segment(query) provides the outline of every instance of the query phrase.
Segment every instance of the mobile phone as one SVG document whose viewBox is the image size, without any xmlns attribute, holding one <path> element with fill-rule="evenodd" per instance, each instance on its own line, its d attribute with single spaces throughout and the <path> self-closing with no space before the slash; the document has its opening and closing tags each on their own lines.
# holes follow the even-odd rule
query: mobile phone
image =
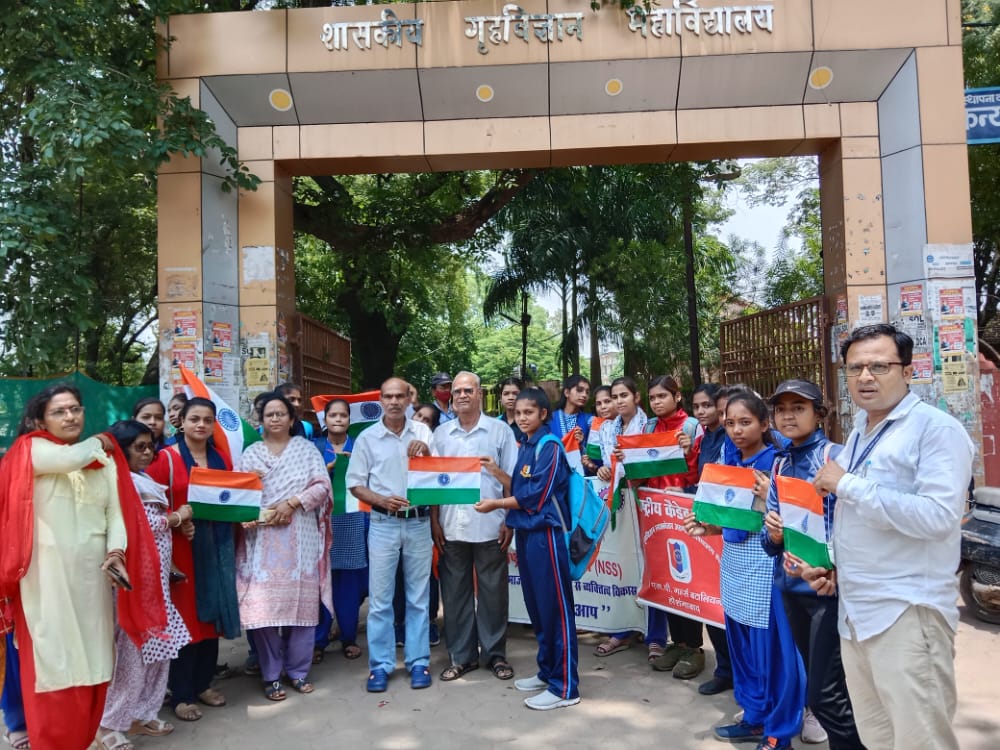
<svg viewBox="0 0 1000 750">
<path fill-rule="evenodd" d="M 120 587 L 127 591 L 131 591 L 134 587 L 113 567 L 108 567 L 106 571 Z"/>
</svg>

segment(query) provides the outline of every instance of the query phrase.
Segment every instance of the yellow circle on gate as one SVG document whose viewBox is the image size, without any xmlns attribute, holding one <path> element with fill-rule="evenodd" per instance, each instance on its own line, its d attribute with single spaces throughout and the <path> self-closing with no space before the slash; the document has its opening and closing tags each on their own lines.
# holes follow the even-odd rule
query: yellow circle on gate
<svg viewBox="0 0 1000 750">
<path fill-rule="evenodd" d="M 493 99 L 495 94 L 493 87 L 489 85 L 484 84 L 477 87 L 476 92 L 476 97 L 480 102 L 487 103 Z"/>
<path fill-rule="evenodd" d="M 832 83 L 834 77 L 833 70 L 826 66 L 822 66 L 814 69 L 811 73 L 809 79 L 809 86 L 814 89 L 819 90 L 824 89 Z"/>
<path fill-rule="evenodd" d="M 623 84 L 621 80 L 617 78 L 612 78 L 607 81 L 605 85 L 605 91 L 608 96 L 617 96 L 623 91 Z"/>
<path fill-rule="evenodd" d="M 269 94 L 269 101 L 271 107 L 282 112 L 290 110 L 293 104 L 291 94 L 285 89 L 278 88 L 273 90 Z"/>
</svg>

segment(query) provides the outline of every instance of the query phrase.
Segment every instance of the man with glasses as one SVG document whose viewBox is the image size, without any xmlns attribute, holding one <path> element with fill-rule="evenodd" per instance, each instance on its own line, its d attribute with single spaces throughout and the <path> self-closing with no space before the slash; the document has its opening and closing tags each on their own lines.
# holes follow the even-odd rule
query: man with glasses
<svg viewBox="0 0 1000 750">
<path fill-rule="evenodd" d="M 434 541 L 441 554 L 439 565 L 444 612 L 446 641 L 451 663 L 441 674 L 442 681 L 452 681 L 479 667 L 481 655 L 496 677 L 507 681 L 515 674 L 506 659 L 506 632 L 508 613 L 508 574 L 507 551 L 513 534 L 505 525 L 505 510 L 481 514 L 470 505 L 432 506 L 431 524 Z M 511 475 L 515 468 L 519 448 L 507 424 L 483 414 L 481 380 L 476 374 L 461 371 L 454 379 L 451 393 L 456 419 L 440 425 L 432 438 L 432 453 L 437 456 L 458 457 L 479 457 L 481 464 L 481 498 L 507 497 L 510 493 Z"/>
<path fill-rule="evenodd" d="M 838 499 L 833 530 L 834 569 L 807 568 L 803 575 L 821 595 L 839 590 L 839 629 L 844 667 L 859 733 L 867 748 L 957 750 L 958 743 L 951 725 L 955 713 L 954 636 L 958 621 L 956 576 L 960 555 L 960 527 L 975 450 L 960 422 L 909 392 L 913 340 L 887 323 L 856 328 L 840 349 L 851 398 L 860 409 L 843 451 L 816 474 L 814 484 L 821 494 L 836 493 Z"/>
<path fill-rule="evenodd" d="M 346 485 L 357 499 L 370 505 L 372 510 L 368 537 L 369 559 L 369 609 L 367 621 L 370 672 L 367 684 L 367 692 L 384 692 L 396 664 L 393 603 L 398 562 L 402 559 L 406 606 L 404 661 L 414 690 L 431 685 L 428 601 L 433 546 L 430 528 L 430 512 L 426 506 L 411 506 L 406 498 L 408 458 L 415 455 L 428 455 L 431 433 L 427 425 L 406 418 L 406 409 L 410 401 L 408 383 L 398 378 L 390 378 L 381 385 L 380 400 L 383 411 L 382 419 L 365 429 L 356 439 L 346 477 Z"/>
</svg>

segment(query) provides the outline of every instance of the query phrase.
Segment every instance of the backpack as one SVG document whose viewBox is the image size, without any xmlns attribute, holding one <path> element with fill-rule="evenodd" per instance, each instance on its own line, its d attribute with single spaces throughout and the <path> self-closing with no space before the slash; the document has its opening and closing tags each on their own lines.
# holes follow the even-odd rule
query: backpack
<svg viewBox="0 0 1000 750">
<path fill-rule="evenodd" d="M 568 525 L 559 502 L 556 498 L 555 507 L 565 534 L 570 563 L 570 574 L 572 581 L 581 579 L 598 553 L 601 542 L 610 522 L 610 511 L 606 502 L 600 498 L 592 484 L 576 471 L 569 470 L 567 503 L 570 516 Z M 555 443 L 567 467 L 564 449 L 561 440 L 550 434 L 546 434 L 539 442 L 535 454 L 547 442 Z"/>
</svg>

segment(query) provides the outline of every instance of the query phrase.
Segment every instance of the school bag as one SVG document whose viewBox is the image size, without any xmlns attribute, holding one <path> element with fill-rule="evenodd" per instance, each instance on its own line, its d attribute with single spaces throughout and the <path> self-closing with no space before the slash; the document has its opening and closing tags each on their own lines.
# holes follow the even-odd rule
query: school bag
<svg viewBox="0 0 1000 750">
<path fill-rule="evenodd" d="M 578 580 L 582 578 L 599 551 L 601 542 L 610 522 L 610 511 L 606 502 L 599 497 L 592 484 L 576 471 L 569 470 L 567 506 L 570 514 L 569 523 L 565 519 L 559 501 L 554 502 L 565 535 L 569 554 L 571 580 Z M 556 444 L 564 463 L 568 467 L 562 442 L 552 434 L 547 434 L 540 439 L 536 450 L 536 454 L 547 441 Z"/>
</svg>

